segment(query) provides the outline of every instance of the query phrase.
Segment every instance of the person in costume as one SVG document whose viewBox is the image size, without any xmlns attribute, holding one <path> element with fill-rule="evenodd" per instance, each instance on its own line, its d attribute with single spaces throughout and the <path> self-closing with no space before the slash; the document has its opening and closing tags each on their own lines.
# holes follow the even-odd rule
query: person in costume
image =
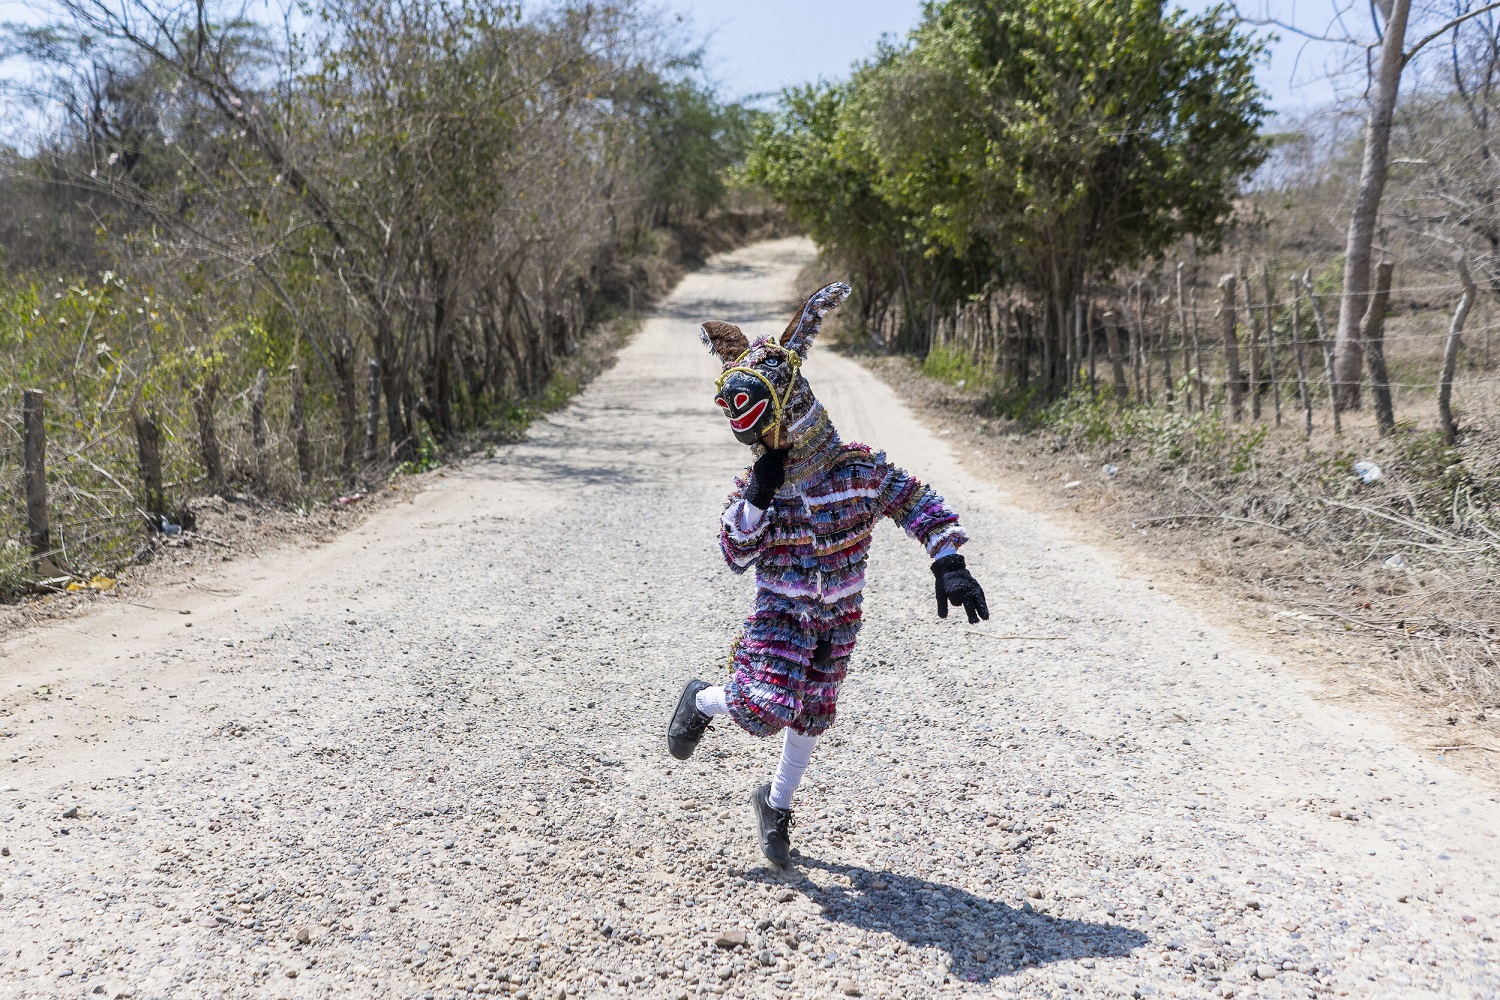
<svg viewBox="0 0 1500 1000">
<path fill-rule="evenodd" d="M 701 340 L 723 363 L 715 402 L 725 412 L 736 440 L 751 446 L 756 459 L 730 495 L 722 515 L 720 545 L 729 569 L 738 574 L 756 566 L 755 607 L 729 654 L 730 678 L 720 687 L 696 678 L 686 683 L 667 728 L 668 751 L 679 760 L 689 759 L 714 717 L 725 716 L 754 737 L 783 734 L 782 755 L 772 778 L 750 796 L 763 853 L 775 865 L 790 863 L 791 802 L 819 738 L 835 721 L 838 695 L 860 627 L 865 567 L 873 529 L 879 517 L 888 517 L 923 545 L 932 560 L 939 617 L 946 618 L 950 605 L 963 607 L 971 624 L 989 617 L 983 592 L 957 550 L 967 539 L 957 517 L 937 493 L 862 444 L 843 443 L 800 369 L 824 316 L 849 295 L 849 285 L 834 282 L 813 294 L 779 337 L 750 341 L 737 326 L 715 320 L 701 324 Z"/>
</svg>

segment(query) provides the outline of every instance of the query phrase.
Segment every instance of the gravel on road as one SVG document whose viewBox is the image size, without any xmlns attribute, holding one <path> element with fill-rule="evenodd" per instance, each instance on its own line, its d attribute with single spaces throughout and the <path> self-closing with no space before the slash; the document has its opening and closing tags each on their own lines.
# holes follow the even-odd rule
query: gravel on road
<svg viewBox="0 0 1500 1000">
<path fill-rule="evenodd" d="M 870 373 L 816 347 L 803 369 L 846 439 L 867 441 L 934 483 L 960 512 L 974 540 L 964 554 L 989 595 L 989 623 L 936 619 L 925 555 L 891 525 L 877 533 L 861 639 L 835 728 L 821 744 L 795 806 L 796 868 L 773 873 L 756 850 L 747 798 L 772 767 L 778 747 L 717 724 L 688 763 L 667 757 L 662 730 L 686 677 L 717 678 L 754 586 L 724 569 L 714 539 L 723 496 L 747 459 L 711 401 L 716 364 L 696 340 L 700 319 L 733 319 L 754 334 L 780 331 L 811 244 L 792 238 L 723 255 L 686 279 L 603 377 L 521 443 L 458 471 L 319 549 L 234 563 L 141 602 L 27 632 L 0 644 L 0 997 L 800 997 L 1062 996 L 1109 997 L 1500 996 L 1496 791 L 1404 746 L 1389 728 L 1331 702 L 1269 650 L 1239 648 L 1198 616 L 973 476 Z"/>
</svg>

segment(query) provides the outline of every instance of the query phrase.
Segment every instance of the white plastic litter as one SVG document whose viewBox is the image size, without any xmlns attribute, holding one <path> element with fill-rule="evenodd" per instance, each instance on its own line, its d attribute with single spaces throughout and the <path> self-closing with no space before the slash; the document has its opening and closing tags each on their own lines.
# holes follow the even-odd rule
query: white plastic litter
<svg viewBox="0 0 1500 1000">
<path fill-rule="evenodd" d="M 1384 569 L 1391 572 L 1400 572 L 1406 569 L 1407 565 L 1402 555 L 1398 553 L 1387 558 L 1383 564 Z"/>
<path fill-rule="evenodd" d="M 161 530 L 164 535 L 170 536 L 179 535 L 182 531 L 181 526 L 173 523 L 164 515 L 161 518 Z"/>
<path fill-rule="evenodd" d="M 1063 489 L 1068 490 L 1075 489 L 1081 485 L 1081 480 L 1074 480 L 1064 484 Z"/>
<path fill-rule="evenodd" d="M 1114 477 L 1118 472 L 1118 468 L 1110 463 L 1103 466 L 1103 473 L 1108 477 Z"/>
<path fill-rule="evenodd" d="M 1361 479 L 1364 484 L 1370 484 L 1382 478 L 1383 470 L 1373 462 L 1365 461 L 1354 462 L 1353 470 Z"/>
</svg>

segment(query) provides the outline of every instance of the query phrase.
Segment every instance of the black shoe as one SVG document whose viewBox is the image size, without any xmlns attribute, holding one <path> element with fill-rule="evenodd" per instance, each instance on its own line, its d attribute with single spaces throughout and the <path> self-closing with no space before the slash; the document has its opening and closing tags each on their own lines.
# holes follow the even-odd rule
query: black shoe
<svg viewBox="0 0 1500 1000">
<path fill-rule="evenodd" d="M 678 760 L 686 760 L 692 755 L 711 721 L 711 717 L 696 708 L 696 695 L 711 684 L 694 678 L 685 685 L 667 729 L 667 741 L 669 753 Z"/>
<path fill-rule="evenodd" d="M 783 868 L 791 863 L 789 832 L 792 821 L 792 810 L 773 807 L 769 801 L 770 783 L 765 783 L 751 795 L 751 802 L 755 816 L 761 849 L 766 857 L 773 864 Z"/>
</svg>

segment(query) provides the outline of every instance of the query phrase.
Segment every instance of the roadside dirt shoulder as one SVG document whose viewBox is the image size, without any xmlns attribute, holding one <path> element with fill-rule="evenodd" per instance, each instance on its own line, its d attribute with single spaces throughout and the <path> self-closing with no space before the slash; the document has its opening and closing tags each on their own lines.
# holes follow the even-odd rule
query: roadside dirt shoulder
<svg viewBox="0 0 1500 1000">
<path fill-rule="evenodd" d="M 1064 525 L 1076 538 L 1114 553 L 1136 575 L 1203 612 L 1217 626 L 1233 633 L 1240 641 L 1288 664 L 1313 681 L 1321 699 L 1374 715 L 1402 733 L 1411 746 L 1449 766 L 1500 786 L 1500 706 L 1487 706 L 1444 692 L 1427 691 L 1379 639 L 1340 627 L 1337 618 L 1310 620 L 1284 600 L 1298 588 L 1295 574 L 1279 573 L 1275 590 L 1247 575 L 1235 577 L 1233 568 L 1251 559 L 1258 570 L 1269 560 L 1291 567 L 1315 563 L 1324 556 L 1299 540 L 1248 526 L 1194 529 L 1153 523 L 1153 495 L 1123 485 L 1077 452 L 1055 451 L 1035 437 L 1005 432 L 975 416 L 973 399 L 948 383 L 923 375 L 907 357 L 861 356 L 855 359 L 887 383 L 927 426 L 953 443 L 962 463 L 1017 505 Z"/>
<path fill-rule="evenodd" d="M 401 479 L 357 493 L 359 500 L 295 508 L 239 494 L 200 496 L 187 503 L 196 520 L 196 528 L 171 537 L 143 535 L 144 557 L 103 582 L 103 587 L 28 596 L 14 603 L 0 604 L 0 640 L 14 638 L 33 626 L 78 630 L 89 614 L 109 607 L 147 602 L 164 589 L 205 586 L 222 573 L 224 564 L 316 548 L 364 522 L 373 514 L 393 504 L 408 502 L 424 489 L 429 479 L 445 474 L 445 469 Z"/>
</svg>

